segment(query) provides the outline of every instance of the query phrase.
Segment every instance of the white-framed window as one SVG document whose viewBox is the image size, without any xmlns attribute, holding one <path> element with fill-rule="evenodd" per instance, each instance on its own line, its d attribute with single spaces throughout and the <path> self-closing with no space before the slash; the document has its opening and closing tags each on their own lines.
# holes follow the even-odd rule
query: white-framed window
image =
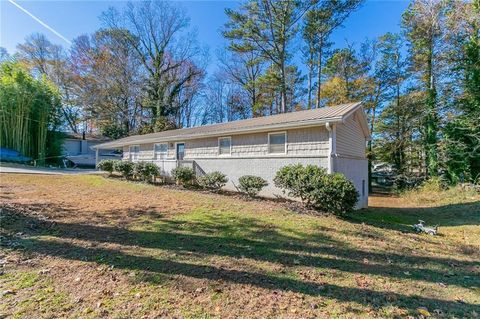
<svg viewBox="0 0 480 319">
<path fill-rule="evenodd" d="M 129 147 L 129 153 L 131 162 L 132 161 L 138 160 L 138 158 L 140 150 L 140 146 L 138 145 L 133 145 Z"/>
<path fill-rule="evenodd" d="M 231 137 L 222 137 L 218 138 L 218 149 L 219 155 L 231 155 Z"/>
<path fill-rule="evenodd" d="M 163 159 L 167 157 L 168 149 L 168 144 L 166 143 L 156 143 L 158 144 L 154 144 L 154 155 L 156 159 Z"/>
<path fill-rule="evenodd" d="M 286 132 L 278 132 L 276 133 L 269 133 L 268 136 L 268 152 L 271 154 L 286 154 Z"/>
</svg>

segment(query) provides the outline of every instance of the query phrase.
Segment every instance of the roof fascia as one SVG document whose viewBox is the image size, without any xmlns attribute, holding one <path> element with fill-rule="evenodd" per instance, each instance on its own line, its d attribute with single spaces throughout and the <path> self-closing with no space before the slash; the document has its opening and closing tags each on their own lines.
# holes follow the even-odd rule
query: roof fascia
<svg viewBox="0 0 480 319">
<path fill-rule="evenodd" d="M 366 117 L 366 115 L 363 108 L 363 104 L 364 103 L 360 102 L 355 107 L 343 116 L 342 122 L 345 123 L 346 119 L 353 115 L 359 111 L 358 113 L 361 113 L 360 120 L 359 122 L 365 137 L 367 140 L 371 140 L 371 135 L 370 130 L 368 126 L 368 121 Z"/>
</svg>

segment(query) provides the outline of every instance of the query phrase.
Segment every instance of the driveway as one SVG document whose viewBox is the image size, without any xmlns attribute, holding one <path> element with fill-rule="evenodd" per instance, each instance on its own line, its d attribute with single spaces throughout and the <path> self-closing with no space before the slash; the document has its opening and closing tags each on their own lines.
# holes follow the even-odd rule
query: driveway
<svg viewBox="0 0 480 319">
<path fill-rule="evenodd" d="M 68 175 L 89 174 L 102 174 L 102 172 L 94 169 L 63 169 L 51 168 L 39 167 L 17 166 L 6 166 L 3 162 L 0 166 L 0 173 L 9 173 L 28 174 L 32 174 L 55 175 Z"/>
</svg>

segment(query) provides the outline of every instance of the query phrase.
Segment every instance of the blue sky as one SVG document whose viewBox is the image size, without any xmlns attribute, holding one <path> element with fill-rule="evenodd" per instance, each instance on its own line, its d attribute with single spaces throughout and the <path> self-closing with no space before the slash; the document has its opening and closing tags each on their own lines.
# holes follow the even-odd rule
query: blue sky
<svg viewBox="0 0 480 319">
<path fill-rule="evenodd" d="M 82 34 L 90 33 L 102 26 L 98 16 L 110 6 L 120 8 L 126 4 L 122 1 L 15 1 L 20 5 L 64 36 L 70 40 Z M 344 28 L 340 28 L 333 34 L 332 39 L 337 47 L 343 47 L 347 39 L 349 43 L 359 43 L 368 38 L 373 38 L 388 32 L 398 32 L 401 15 L 408 5 L 408 1 L 367 1 L 358 11 L 354 12 L 344 24 Z M 233 8 L 239 5 L 237 1 L 171 1 L 185 8 L 191 20 L 191 27 L 198 31 L 198 39 L 200 43 L 209 47 L 211 57 L 209 71 L 215 70 L 215 51 L 224 46 L 225 42 L 220 33 L 220 29 L 227 20 L 223 10 L 228 7 Z M 0 46 L 5 47 L 9 53 L 13 53 L 17 44 L 23 42 L 24 38 L 31 33 L 38 32 L 46 34 L 50 41 L 68 47 L 67 43 L 6 0 L 0 0 Z"/>
</svg>

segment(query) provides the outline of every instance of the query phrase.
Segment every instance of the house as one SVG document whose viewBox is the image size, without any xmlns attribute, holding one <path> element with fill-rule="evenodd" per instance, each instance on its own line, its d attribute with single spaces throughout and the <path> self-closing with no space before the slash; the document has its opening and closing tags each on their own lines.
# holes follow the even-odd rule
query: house
<svg viewBox="0 0 480 319">
<path fill-rule="evenodd" d="M 92 148 L 97 145 L 108 141 L 105 137 L 83 134 L 65 133 L 65 137 L 63 140 L 62 151 L 62 155 L 76 166 L 89 167 L 89 166 L 94 167 L 96 162 L 96 153 Z M 110 150 L 100 150 L 98 160 L 111 159 L 121 159 L 121 154 L 118 152 Z"/>
<path fill-rule="evenodd" d="M 304 165 L 311 164 L 326 168 L 330 172 L 340 172 L 353 182 L 360 195 L 358 207 L 366 207 L 368 203 L 368 163 L 365 152 L 366 142 L 371 137 L 361 102 L 357 102 L 330 107 L 281 114 L 217 124 L 132 136 L 94 146 L 97 152 L 102 149 L 123 149 L 124 160 L 155 162 L 166 175 L 170 174 L 171 170 L 180 165 L 189 165 L 200 174 L 219 170 L 229 177 L 228 189 L 235 190 L 240 176 L 247 175 L 261 176 L 270 183 L 262 192 L 262 196 L 275 196 L 282 195 L 282 191 L 274 186 L 273 179 L 278 169 L 286 165 L 299 163 Z"/>
</svg>

